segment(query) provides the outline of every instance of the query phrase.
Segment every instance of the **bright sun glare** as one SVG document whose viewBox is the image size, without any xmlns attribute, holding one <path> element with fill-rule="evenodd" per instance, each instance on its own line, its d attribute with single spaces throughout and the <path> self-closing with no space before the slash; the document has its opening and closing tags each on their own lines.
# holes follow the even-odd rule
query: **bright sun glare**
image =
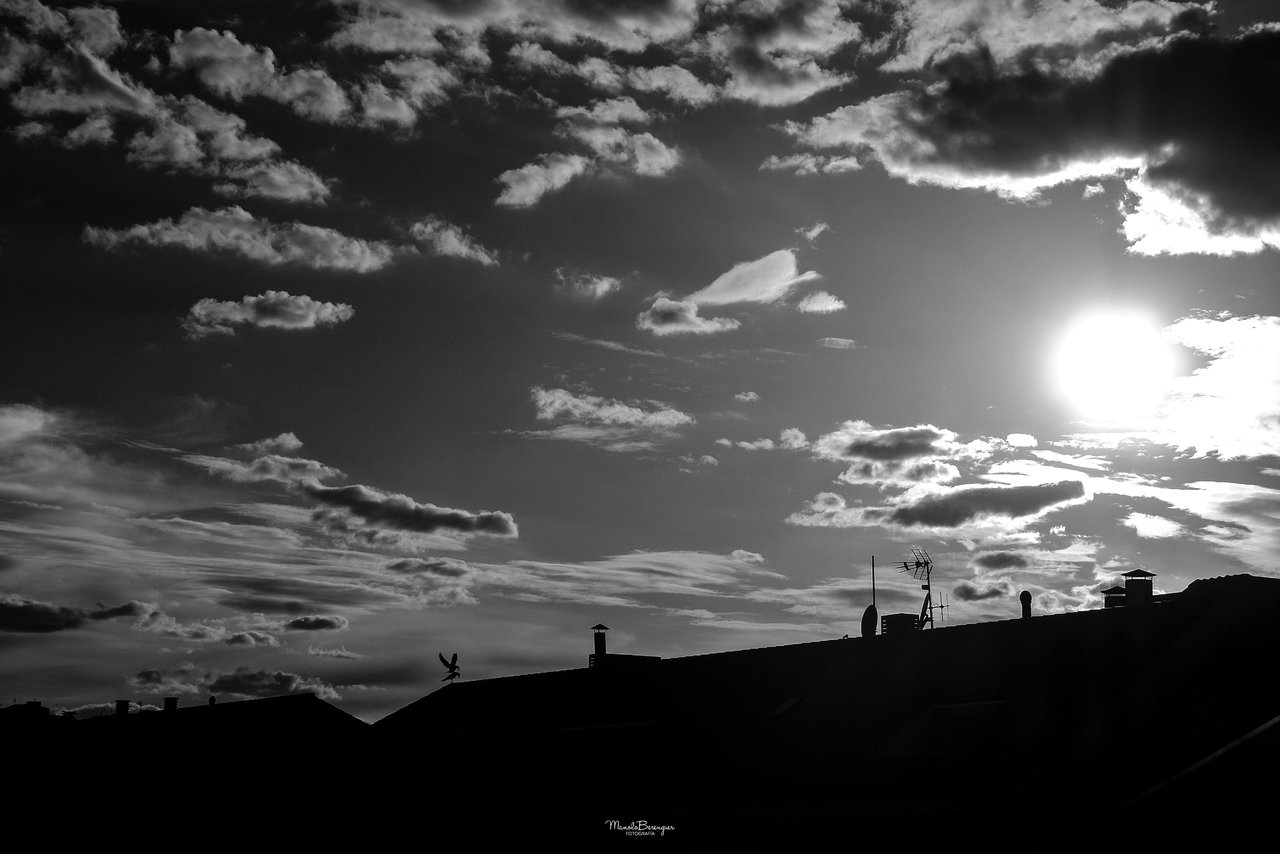
<svg viewBox="0 0 1280 854">
<path fill-rule="evenodd" d="M 1163 397 L 1174 372 L 1173 354 L 1153 319 L 1139 311 L 1115 309 L 1100 309 L 1076 317 L 1062 333 L 1053 356 L 1052 369 L 1057 392 L 1084 417 L 1107 422 L 1127 422 L 1152 413 Z"/>
</svg>

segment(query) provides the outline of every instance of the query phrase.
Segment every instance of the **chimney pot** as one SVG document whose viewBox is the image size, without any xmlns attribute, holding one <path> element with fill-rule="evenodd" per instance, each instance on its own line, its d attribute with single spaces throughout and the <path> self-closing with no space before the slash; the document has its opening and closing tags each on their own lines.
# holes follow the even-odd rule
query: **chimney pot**
<svg viewBox="0 0 1280 854">
<path fill-rule="evenodd" d="M 178 707 L 179 697 L 164 697 L 164 711 L 175 711 Z"/>
<path fill-rule="evenodd" d="M 130 700 L 118 700 L 115 701 L 115 714 L 118 716 L 124 716 L 129 714 L 130 708 Z"/>
</svg>

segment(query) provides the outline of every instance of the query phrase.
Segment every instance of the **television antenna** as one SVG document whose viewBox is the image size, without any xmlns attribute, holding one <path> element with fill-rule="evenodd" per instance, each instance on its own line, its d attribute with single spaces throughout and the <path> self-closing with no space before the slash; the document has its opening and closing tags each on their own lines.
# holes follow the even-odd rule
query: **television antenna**
<svg viewBox="0 0 1280 854">
<path fill-rule="evenodd" d="M 912 559 L 900 562 L 902 567 L 899 571 L 911 573 L 916 580 L 923 581 L 921 586 L 925 594 L 917 624 L 919 629 L 930 628 L 934 627 L 934 603 L 931 590 L 931 576 L 933 562 L 925 549 L 917 547 L 911 547 Z M 949 607 L 944 604 L 938 607 Z"/>
<path fill-rule="evenodd" d="M 455 679 L 460 678 L 460 668 L 457 662 L 458 656 L 455 651 L 450 659 L 446 659 L 442 653 L 438 654 L 439 659 L 441 663 L 448 671 L 446 675 L 441 681 L 448 681 L 451 685 Z"/>
</svg>

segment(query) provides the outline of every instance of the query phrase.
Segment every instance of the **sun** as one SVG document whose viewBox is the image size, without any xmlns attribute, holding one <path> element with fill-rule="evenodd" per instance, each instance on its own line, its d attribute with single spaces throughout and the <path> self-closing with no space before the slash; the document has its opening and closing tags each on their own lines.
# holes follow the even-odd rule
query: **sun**
<svg viewBox="0 0 1280 854">
<path fill-rule="evenodd" d="M 1101 308 L 1077 316 L 1067 325 L 1058 341 L 1052 357 L 1052 372 L 1056 391 L 1079 415 L 1098 421 L 1119 423 L 1132 422 L 1151 414 L 1163 399 L 1174 373 L 1174 357 L 1169 344 L 1161 335 L 1160 327 L 1149 314 L 1135 309 Z"/>
</svg>

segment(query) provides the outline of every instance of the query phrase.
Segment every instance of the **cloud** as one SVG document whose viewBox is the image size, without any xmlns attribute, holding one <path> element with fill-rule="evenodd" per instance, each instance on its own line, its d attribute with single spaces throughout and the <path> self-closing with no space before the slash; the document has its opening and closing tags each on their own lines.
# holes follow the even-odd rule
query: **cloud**
<svg viewBox="0 0 1280 854">
<path fill-rule="evenodd" d="M 751 391 L 736 393 L 733 398 L 740 402 L 748 403 L 760 401 L 760 397 L 758 393 Z"/>
<path fill-rule="evenodd" d="M 291 455 L 302 449 L 304 443 L 292 432 L 286 432 L 273 437 L 263 439 L 255 442 L 233 445 L 229 450 L 245 454 L 252 457 L 256 457 L 266 454 L 276 454 Z"/>
<path fill-rule="evenodd" d="M 1080 481 L 1063 481 L 1058 483 L 1021 486 L 967 486 L 925 495 L 875 515 L 889 522 L 906 527 L 957 528 L 969 522 L 994 516 L 1017 518 L 1039 515 L 1045 511 L 1088 499 Z"/>
<path fill-rule="evenodd" d="M 765 581 L 781 579 L 782 575 L 767 568 L 762 555 L 744 550 L 733 550 L 727 554 L 687 551 L 641 551 L 582 562 L 513 561 L 504 565 L 482 565 L 484 589 L 525 601 L 567 602 L 579 605 L 659 608 L 669 606 L 670 596 L 706 596 L 720 598 L 738 596 Z"/>
<path fill-rule="evenodd" d="M 282 625 L 284 629 L 292 631 L 338 631 L 345 630 L 350 622 L 345 617 L 338 615 L 306 615 L 289 620 Z"/>
<path fill-rule="evenodd" d="M 449 607 L 457 605 L 473 605 L 478 603 L 472 591 L 479 578 L 479 572 L 470 564 L 453 558 L 436 557 L 428 559 L 402 559 L 386 564 L 386 570 L 398 579 L 405 581 L 408 594 L 420 604 L 429 607 Z"/>
<path fill-rule="evenodd" d="M 972 602 L 998 598 L 1012 598 L 1015 594 L 1015 589 L 1012 583 L 1006 580 L 995 580 L 980 585 L 967 581 L 960 581 L 950 589 L 954 598 L 962 602 Z"/>
<path fill-rule="evenodd" d="M 674 438 L 679 430 L 693 425 L 696 421 L 691 415 L 652 401 L 628 403 L 592 395 L 578 395 L 564 389 L 547 389 L 535 386 L 531 391 L 538 421 L 565 421 L 548 431 L 534 431 L 523 434 L 532 438 L 557 439 L 589 443 L 617 453 L 651 450 L 660 442 Z"/>
<path fill-rule="evenodd" d="M 598 300 L 621 289 L 621 281 L 614 277 L 591 274 L 581 271 L 558 268 L 554 272 L 558 280 L 556 287 L 557 291 L 568 296 L 593 301 Z"/>
<path fill-rule="evenodd" d="M 410 225 L 410 232 L 414 239 L 425 245 L 431 254 L 458 258 L 475 261 L 485 266 L 493 266 L 499 263 L 497 252 L 480 245 L 460 228 L 435 215 L 428 215 L 427 217 Z"/>
<path fill-rule="evenodd" d="M 985 552 L 974 555 L 971 562 L 985 570 L 1019 569 L 1027 567 L 1029 563 L 1026 556 L 1017 552 L 998 551 L 994 552 Z"/>
<path fill-rule="evenodd" d="M 664 297 L 658 297 L 651 306 L 637 317 L 636 327 L 659 336 L 665 336 L 677 334 L 712 334 L 737 329 L 740 325 L 740 321 L 730 318 L 700 318 L 698 304 L 692 300 L 679 301 Z"/>
<path fill-rule="evenodd" d="M 859 346 L 854 339 L 835 337 L 824 337 L 817 340 L 819 345 L 825 348 L 834 349 L 855 349 Z"/>
<path fill-rule="evenodd" d="M 824 291 L 818 291 L 807 295 L 796 305 L 797 311 L 804 313 L 831 313 L 845 309 L 846 305 L 842 299 Z"/>
<path fill-rule="evenodd" d="M 183 322 L 183 327 L 189 337 L 200 338 L 215 334 L 234 335 L 237 326 L 287 330 L 301 330 L 334 325 L 350 319 L 354 314 L 354 309 L 348 304 L 321 302 L 304 295 L 293 296 L 286 292 L 269 290 L 258 296 L 245 296 L 239 302 L 219 301 L 209 298 L 200 299 L 190 310 Z"/>
<path fill-rule="evenodd" d="M 749 441 L 733 441 L 726 438 L 717 439 L 715 444 L 727 447 L 735 447 L 743 450 L 754 451 L 769 451 L 777 449 L 790 450 L 801 450 L 809 447 L 804 433 L 796 428 L 786 428 L 780 432 L 779 438 L 776 442 L 772 439 L 766 438 Z"/>
<path fill-rule="evenodd" d="M 342 698 L 331 683 L 317 677 L 306 677 L 286 671 L 258 669 L 242 666 L 229 673 L 215 670 L 207 673 L 199 680 L 199 692 L 220 695 L 229 695 L 248 698 L 257 697 L 267 697 L 300 692 L 311 692 L 326 700 L 338 700 Z"/>
<path fill-rule="evenodd" d="M 542 155 L 538 161 L 502 173 L 496 180 L 505 186 L 495 203 L 500 206 L 522 208 L 533 206 L 546 194 L 561 189 L 574 178 L 585 173 L 591 165 L 591 160 L 580 155 L 555 153 Z"/>
<path fill-rule="evenodd" d="M 1221 312 L 1198 314 L 1181 319 L 1163 330 L 1164 337 L 1207 357 L 1207 362 L 1190 374 L 1175 378 L 1153 417 L 1134 430 L 1113 434 L 1081 433 L 1075 439 L 1102 447 L 1114 447 L 1125 441 L 1144 440 L 1168 445 L 1201 458 L 1211 454 L 1223 459 L 1264 458 L 1280 455 L 1280 316 L 1238 316 Z"/>
<path fill-rule="evenodd" d="M 1012 433 L 1007 435 L 1006 440 L 1008 444 L 1014 447 L 1025 448 L 1034 448 L 1038 446 L 1038 441 L 1034 436 L 1024 433 Z"/>
<path fill-rule="evenodd" d="M 954 56 L 986 51 L 997 66 L 1010 66 L 1020 61 L 1063 62 L 1078 66 L 1084 60 L 1097 61 L 1094 55 L 1124 44 L 1139 44 L 1153 36 L 1168 32 L 1180 14 L 1199 8 L 1199 4 L 1179 2 L 1142 2 L 1119 4 L 1082 0 L 1046 4 L 990 3 L 983 0 L 902 0 L 894 11 L 895 51 L 880 68 L 892 72 L 923 71 Z"/>
<path fill-rule="evenodd" d="M 763 303 L 773 303 L 783 299 L 796 285 L 819 278 L 818 274 L 811 271 L 799 275 L 795 253 L 790 250 L 778 250 L 754 261 L 739 263 L 705 287 L 689 295 L 686 299 L 699 305 L 722 305 L 746 302 Z"/>
<path fill-rule="evenodd" d="M 574 0 L 498 0 L 482 3 L 458 4 L 435 3 L 407 4 L 398 0 L 337 0 L 354 11 L 344 29 L 357 34 L 343 37 L 346 43 L 371 49 L 432 50 L 439 32 L 473 40 L 489 31 L 533 40 L 637 53 L 650 45 L 682 41 L 692 34 L 699 18 L 696 0 L 664 0 L 627 4 L 616 4 Z M 416 45 L 409 35 L 422 42 Z"/>
<path fill-rule="evenodd" d="M 792 171 L 799 175 L 838 174 L 860 170 L 864 166 L 856 157 L 819 155 L 808 152 L 783 156 L 769 155 L 759 166 L 760 171 Z"/>
<path fill-rule="evenodd" d="M 788 123 L 788 132 L 808 148 L 839 148 L 875 157 L 889 173 L 915 183 L 988 189 L 1012 198 L 1032 198 L 1044 189 L 1064 183 L 1126 174 L 1135 204 L 1125 203 L 1123 233 L 1134 251 L 1145 253 L 1209 252 L 1219 254 L 1254 252 L 1280 243 L 1280 192 L 1271 176 L 1280 175 L 1280 160 L 1271 144 L 1270 112 L 1257 105 L 1271 103 L 1280 73 L 1267 59 L 1280 49 L 1280 32 L 1255 29 L 1230 38 L 1181 34 L 1101 57 L 1085 66 L 1065 68 L 1049 60 L 1038 65 L 1021 58 L 1005 63 L 989 49 L 953 52 L 931 66 L 936 85 L 884 94 L 803 123 Z"/>
<path fill-rule="evenodd" d="M 961 447 L 954 432 L 927 424 L 914 427 L 878 429 L 871 426 L 867 421 L 845 421 L 839 429 L 818 438 L 814 443 L 814 454 L 825 459 L 864 460 L 880 462 L 911 460 L 925 457 L 950 456 L 960 453 Z"/>
<path fill-rule="evenodd" d="M 709 53 L 730 76 L 723 88 L 726 96 L 764 106 L 785 106 L 801 102 L 818 93 L 852 81 L 854 76 L 826 68 L 822 65 L 838 51 L 861 40 L 860 25 L 843 18 L 843 3 L 811 1 L 767 4 L 739 4 L 717 7 L 729 20 L 708 32 L 705 41 Z"/>
<path fill-rule="evenodd" d="M 324 203 L 331 190 L 314 171 L 294 161 L 278 161 L 279 146 L 272 141 L 247 134 L 245 120 L 218 109 L 193 96 L 159 95 L 110 68 L 103 59 L 90 53 L 82 42 L 50 56 L 42 65 L 44 79 L 17 92 L 12 102 L 19 112 L 29 116 L 51 117 L 60 115 L 83 116 L 81 124 L 67 129 L 42 122 L 27 122 L 19 128 L 23 138 L 43 138 L 70 149 L 92 144 L 108 145 L 116 139 L 117 130 L 132 131 L 126 146 L 126 159 L 145 168 L 190 173 L 216 178 L 215 191 L 222 195 L 237 197 L 253 196 L 300 203 Z M 6 67 L 19 75 L 22 69 L 11 61 Z M 19 61 L 31 52 L 18 51 Z"/>
<path fill-rule="evenodd" d="M 81 628 L 86 622 L 128 617 L 137 617 L 147 612 L 150 607 L 145 603 L 134 601 L 115 607 L 100 606 L 96 609 L 73 608 L 30 599 L 14 594 L 0 593 L 0 631 L 16 633 L 50 633 Z"/>
<path fill-rule="evenodd" d="M 960 476 L 960 470 L 952 464 L 936 460 L 924 460 L 908 461 L 904 460 L 872 461 L 867 460 L 852 465 L 838 477 L 839 481 L 851 484 L 858 484 L 862 483 L 884 485 L 907 486 L 918 483 L 942 483 L 957 480 Z"/>
<path fill-rule="evenodd" d="M 824 233 L 830 230 L 830 226 L 825 222 L 818 222 L 811 226 L 806 228 L 799 228 L 795 229 L 796 233 L 805 238 L 806 241 L 811 244 L 815 243 L 818 237 Z"/>
<path fill-rule="evenodd" d="M 322 657 L 326 657 L 347 660 L 358 660 L 364 658 L 361 654 L 349 651 L 345 647 L 333 648 L 327 648 L 312 646 L 308 646 L 307 655 Z"/>
<path fill-rule="evenodd" d="M 318 121 L 341 122 L 351 113 L 351 102 L 339 84 L 321 68 L 304 68 L 285 73 L 276 70 L 274 52 L 269 48 L 257 48 L 241 43 L 231 31 L 221 33 L 202 27 L 187 31 L 177 30 L 169 49 L 169 60 L 173 67 L 194 70 L 205 85 L 220 95 L 236 100 L 251 96 L 262 96 L 288 106 L 298 115 Z"/>
<path fill-rule="evenodd" d="M 651 113 L 643 109 L 629 95 L 595 102 L 588 107 L 567 106 L 558 108 L 555 114 L 557 118 L 579 120 L 582 126 L 614 125 L 622 123 L 644 124 L 650 122 L 653 117 Z M 572 121 L 569 126 L 575 126 Z"/>
<path fill-rule="evenodd" d="M 158 97 L 150 90 L 111 68 L 101 57 L 96 56 L 83 45 L 76 45 L 56 54 L 50 62 L 45 63 L 43 79 L 40 84 L 31 84 L 17 91 L 11 98 L 12 106 L 25 115 L 48 115 L 62 113 L 83 115 L 102 112 L 139 117 L 155 114 Z"/>
<path fill-rule="evenodd" d="M 340 487 L 326 487 L 314 482 L 304 482 L 297 485 L 300 492 L 325 506 L 356 518 L 369 527 L 431 534 L 440 531 L 467 534 L 483 534 L 502 537 L 516 537 L 517 529 L 514 520 L 509 513 L 486 511 L 478 513 L 439 507 L 432 504 L 421 504 L 402 494 L 386 494 L 359 484 Z"/>
<path fill-rule="evenodd" d="M 1120 524 L 1133 529 L 1139 537 L 1146 539 L 1168 539 L 1181 536 L 1186 533 L 1185 528 L 1177 522 L 1163 517 L 1134 512 L 1121 519 Z"/>
<path fill-rule="evenodd" d="M 717 88 L 700 80 L 686 68 L 674 65 L 649 68 L 632 68 L 627 71 L 627 82 L 634 88 L 643 92 L 660 92 L 674 102 L 691 106 L 703 106 L 715 100 L 718 94 Z"/>
<path fill-rule="evenodd" d="M 58 425 L 61 419 L 52 412 L 25 404 L 0 404 L 0 447 L 26 439 L 48 434 Z"/>
<path fill-rule="evenodd" d="M 117 249 L 131 245 L 180 247 L 195 251 L 233 255 L 269 265 L 294 264 L 313 268 L 367 273 L 380 269 L 391 262 L 394 252 L 388 244 L 349 237 L 329 228 L 296 223 L 278 224 L 256 218 L 238 205 L 215 210 L 192 207 L 177 221 L 166 219 L 121 229 L 85 226 L 84 241 L 108 249 Z"/>
<path fill-rule="evenodd" d="M 956 536 L 1000 532 L 1051 511 L 1088 500 L 1089 496 L 1080 481 L 1063 481 L 1055 483 L 1011 486 L 995 485 L 972 485 L 921 492 L 919 487 L 882 506 L 850 506 L 842 496 L 828 492 L 819 493 L 806 507 L 787 518 L 787 524 L 812 527 L 860 527 L 881 526 L 900 529 L 930 528 Z"/>
<path fill-rule="evenodd" d="M 224 458 L 199 455 L 182 455 L 182 460 L 234 481 L 247 483 L 273 481 L 289 484 L 343 476 L 341 471 L 313 460 L 269 454 L 265 454 L 248 463 Z"/>
</svg>

